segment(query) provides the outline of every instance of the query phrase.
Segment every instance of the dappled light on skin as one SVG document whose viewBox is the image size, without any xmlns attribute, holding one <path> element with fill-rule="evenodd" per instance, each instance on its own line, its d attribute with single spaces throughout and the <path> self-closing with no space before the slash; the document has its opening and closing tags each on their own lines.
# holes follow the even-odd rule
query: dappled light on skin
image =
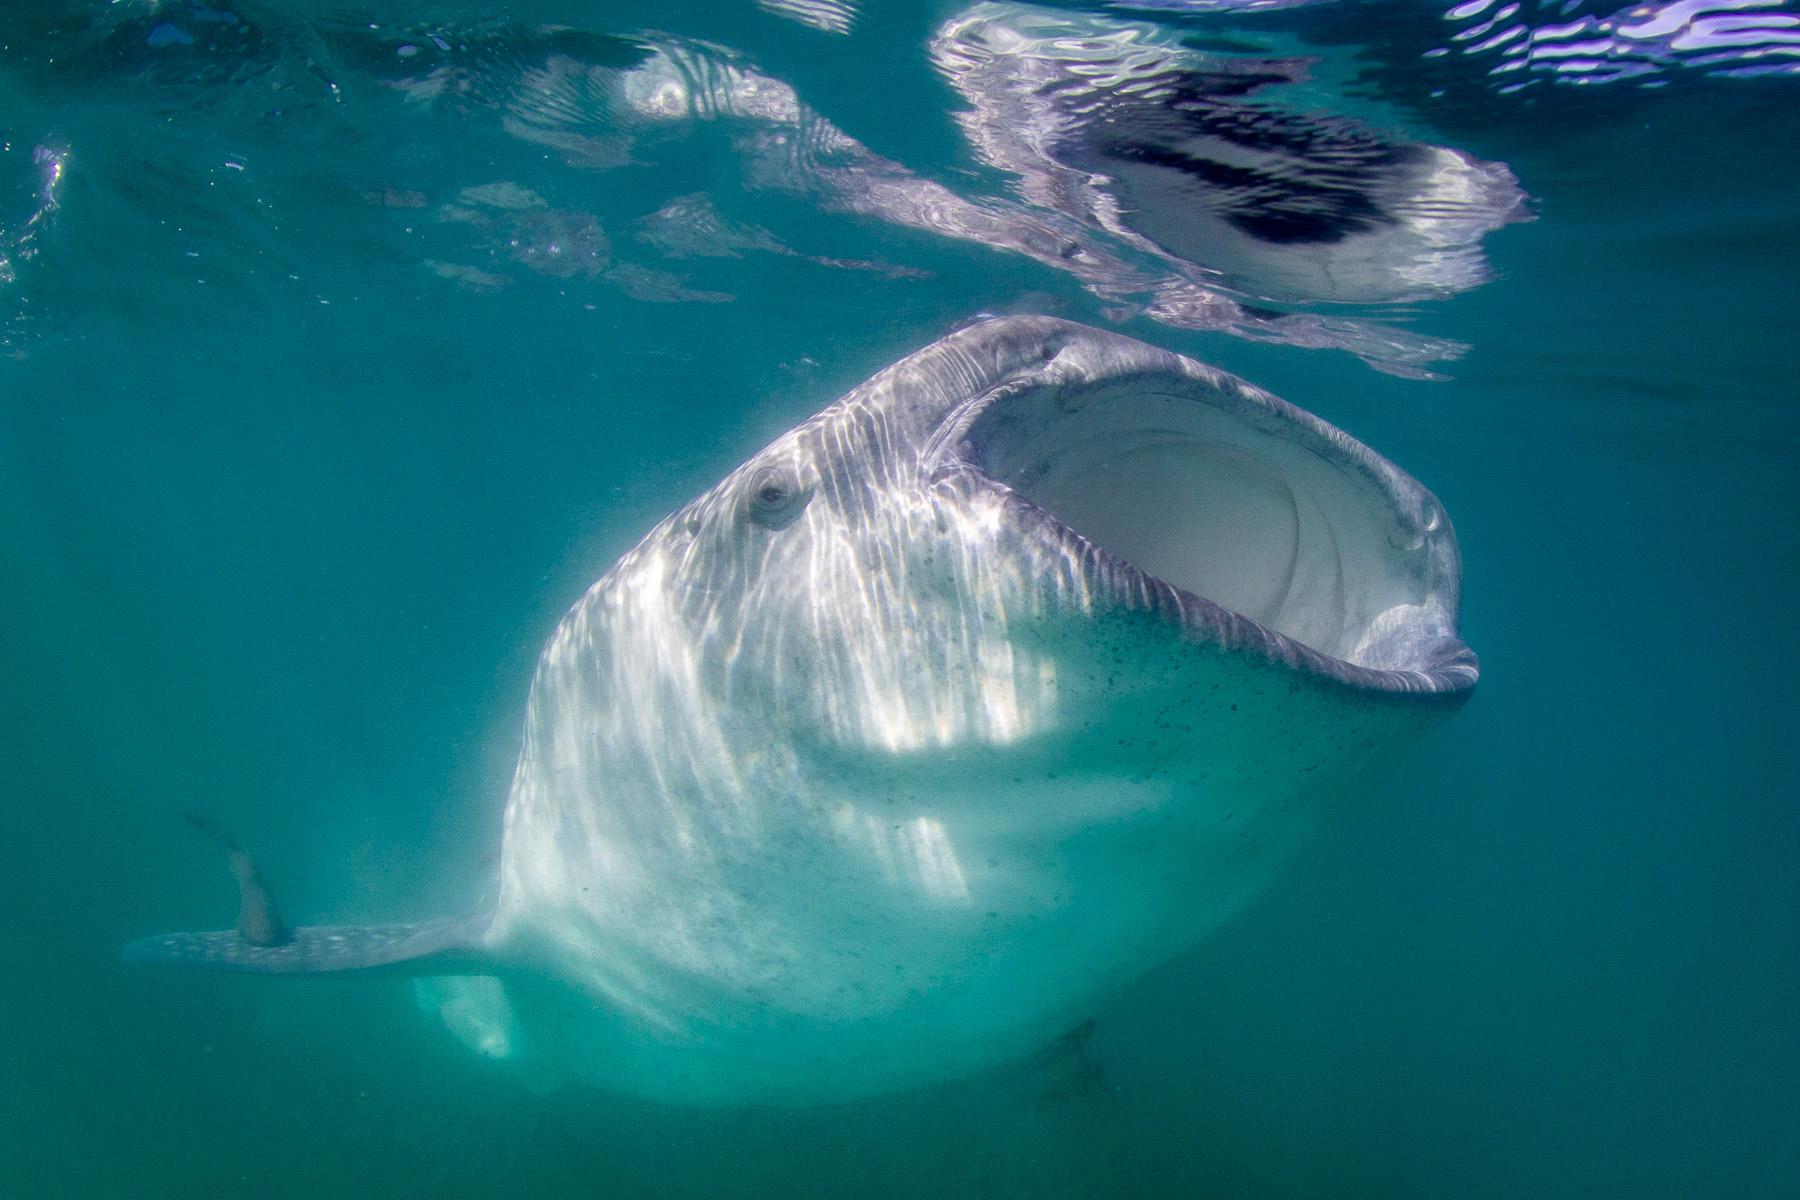
<svg viewBox="0 0 1800 1200">
<path fill-rule="evenodd" d="M 846 805 L 833 814 L 833 827 L 846 843 L 874 855 L 884 879 L 891 884 L 914 888 L 933 901 L 967 905 L 971 894 L 962 867 L 943 823 L 932 817 L 919 817 L 896 824 Z"/>
<path fill-rule="evenodd" d="M 1088 599 L 1073 566 L 1042 581 L 1027 577 L 1034 566 L 1001 553 L 1003 530 L 999 501 L 986 496 L 969 505 L 948 506 L 928 493 L 907 494 L 895 488 L 863 505 L 859 525 L 836 524 L 826 514 L 810 515 L 807 591 L 812 600 L 797 622 L 775 621 L 773 660 L 820 662 L 811 675 L 776 680 L 783 705 L 806 707 L 803 718 L 828 728 L 836 742 L 899 753 L 960 744 L 1003 744 L 1053 728 L 1057 714 L 1053 664 L 1014 642 L 1012 622 L 1041 619 L 1051 607 L 1084 613 Z M 763 591 L 772 609 L 792 606 L 777 578 Z"/>
</svg>

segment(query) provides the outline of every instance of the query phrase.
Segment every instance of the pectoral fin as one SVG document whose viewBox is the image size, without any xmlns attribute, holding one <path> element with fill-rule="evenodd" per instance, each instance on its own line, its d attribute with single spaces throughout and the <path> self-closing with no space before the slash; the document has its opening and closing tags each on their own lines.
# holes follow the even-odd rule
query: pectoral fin
<svg viewBox="0 0 1800 1200">
<path fill-rule="evenodd" d="M 236 930 L 166 934 L 137 940 L 123 949 L 120 960 L 129 965 L 155 965 L 274 974 L 312 974 L 371 973 L 424 976 L 488 969 L 492 964 L 482 949 L 482 939 L 492 916 L 364 926 L 285 926 L 269 886 L 249 853 L 208 814 L 182 813 L 183 818 L 225 849 L 240 890 L 240 914 Z"/>
<path fill-rule="evenodd" d="M 485 917 L 364 926 L 305 926 L 292 929 L 288 940 L 278 945 L 258 945 L 236 930 L 166 934 L 137 940 L 123 949 L 120 960 L 129 965 L 154 965 L 275 974 L 331 974 L 348 973 L 426 976 L 490 969 L 493 963 L 481 952 L 480 937 L 489 920 Z"/>
</svg>

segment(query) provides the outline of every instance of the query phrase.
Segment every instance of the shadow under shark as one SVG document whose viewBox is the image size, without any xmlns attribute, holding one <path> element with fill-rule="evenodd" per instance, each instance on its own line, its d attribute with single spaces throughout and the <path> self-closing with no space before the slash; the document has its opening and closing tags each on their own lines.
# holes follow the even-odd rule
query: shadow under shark
<svg viewBox="0 0 1800 1200">
<path fill-rule="evenodd" d="M 663 1101 L 809 1103 L 920 1085 L 1020 1057 L 1078 1025 L 1101 993 L 1190 947 L 1240 907 L 1316 823 L 1350 801 L 1421 732 L 1456 708 L 1477 681 L 1477 661 L 1457 635 L 1460 562 L 1451 525 L 1438 501 L 1410 476 L 1340 430 L 1228 374 L 1121 336 L 1046 317 L 1012 317 L 965 328 L 897 363 L 783 437 L 650 532 L 568 612 L 540 658 L 506 815 L 497 907 L 472 918 L 413 925 L 293 928 L 275 945 L 229 931 L 148 937 L 126 948 L 125 961 L 278 973 L 379 972 L 420 975 L 420 998 L 476 1051 Z"/>
</svg>

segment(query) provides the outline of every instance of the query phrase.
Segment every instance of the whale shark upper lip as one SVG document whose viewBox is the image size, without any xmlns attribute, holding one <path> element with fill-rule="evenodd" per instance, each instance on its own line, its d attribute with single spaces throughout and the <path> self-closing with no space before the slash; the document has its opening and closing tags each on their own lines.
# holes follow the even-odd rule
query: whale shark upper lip
<svg viewBox="0 0 1800 1200">
<path fill-rule="evenodd" d="M 995 493 L 1020 545 L 1075 563 L 1091 597 L 1117 608 L 1145 612 L 1188 639 L 1265 660 L 1309 676 L 1377 693 L 1467 693 L 1479 678 L 1478 660 L 1456 633 L 1461 568 L 1453 530 L 1437 499 L 1412 477 L 1362 443 L 1318 418 L 1221 371 L 1120 336 L 1050 318 L 1013 316 L 964 331 L 987 352 L 961 358 L 964 373 L 972 359 L 987 366 L 932 429 L 923 457 L 933 484 L 972 497 L 978 492 Z M 1136 404 L 1134 397 L 1199 400 L 1211 419 L 1240 420 L 1271 445 L 1294 449 L 1302 462 L 1316 458 L 1326 488 L 1344 481 L 1369 503 L 1369 512 L 1350 517 L 1384 529 L 1387 545 L 1364 557 L 1392 560 L 1395 580 L 1377 579 L 1372 590 L 1412 588 L 1409 602 L 1387 606 L 1364 631 L 1350 621 L 1338 635 L 1344 646 L 1281 627 L 1282 619 L 1253 616 L 1186 585 L 1177 572 L 1159 574 L 1076 528 L 1084 523 L 1036 500 L 1001 451 L 1030 437 L 1029 416 L 1006 428 L 1002 417 L 1035 406 L 1040 424 L 1046 412 L 1075 411 L 1108 394 Z M 1324 558 L 1336 554 L 1342 576 L 1360 569 L 1327 528 Z M 1125 521 L 1147 529 L 1159 518 L 1147 509 Z M 1138 443 L 1155 446 L 1165 430 L 1136 430 Z M 1092 444 L 1091 429 L 1068 443 L 1078 453 Z M 1129 444 L 1134 434 L 1128 423 L 1115 432 Z"/>
</svg>

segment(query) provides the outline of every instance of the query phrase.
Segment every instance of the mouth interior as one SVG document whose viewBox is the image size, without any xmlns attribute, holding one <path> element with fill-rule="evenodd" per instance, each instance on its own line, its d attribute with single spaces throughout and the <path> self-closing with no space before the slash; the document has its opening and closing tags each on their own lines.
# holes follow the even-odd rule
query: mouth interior
<svg viewBox="0 0 1800 1200">
<path fill-rule="evenodd" d="M 1422 632 L 1449 632 L 1429 588 L 1424 535 L 1404 528 L 1391 494 L 1350 456 L 1275 415 L 1236 404 L 1207 403 L 1207 394 L 1173 394 L 1180 385 L 1157 379 L 1031 390 L 997 400 L 971 423 L 963 449 L 968 461 L 1044 510 L 1081 537 L 1152 576 L 1263 624 L 1313 649 L 1362 666 L 1401 668 Z"/>
</svg>

